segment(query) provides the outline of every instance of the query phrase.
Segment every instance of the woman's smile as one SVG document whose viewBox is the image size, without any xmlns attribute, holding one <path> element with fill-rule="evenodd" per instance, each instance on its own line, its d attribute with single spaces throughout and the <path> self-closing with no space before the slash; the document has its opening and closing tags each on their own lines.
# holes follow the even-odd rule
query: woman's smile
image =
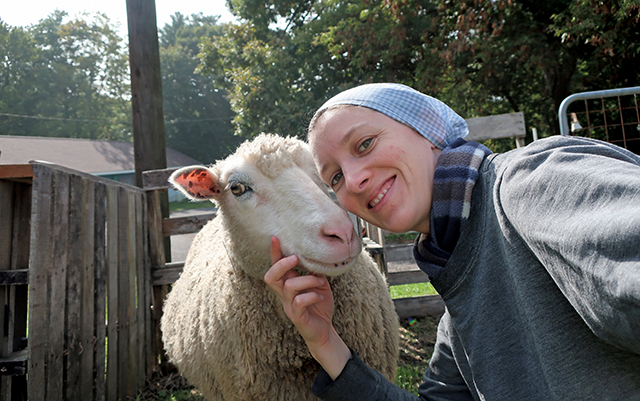
<svg viewBox="0 0 640 401">
<path fill-rule="evenodd" d="M 392 179 L 387 182 L 380 193 L 369 203 L 368 207 L 371 209 L 375 208 L 375 207 L 383 198 L 391 187 L 393 183 L 395 180 L 395 175 Z"/>
</svg>

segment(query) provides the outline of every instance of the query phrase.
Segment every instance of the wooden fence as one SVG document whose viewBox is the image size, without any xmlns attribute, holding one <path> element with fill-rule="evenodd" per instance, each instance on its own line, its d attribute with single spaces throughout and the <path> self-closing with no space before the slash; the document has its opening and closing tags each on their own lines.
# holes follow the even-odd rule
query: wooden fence
<svg viewBox="0 0 640 401">
<path fill-rule="evenodd" d="M 30 165 L 0 166 L 0 290 L 5 303 L 0 321 L 3 331 L 0 364 L 0 399 L 61 400 L 123 400 L 136 395 L 138 389 L 156 366 L 157 356 L 153 337 L 156 326 L 151 312 L 152 300 L 149 257 L 146 251 L 148 233 L 146 196 L 140 189 L 48 164 L 36 163 Z"/>
</svg>

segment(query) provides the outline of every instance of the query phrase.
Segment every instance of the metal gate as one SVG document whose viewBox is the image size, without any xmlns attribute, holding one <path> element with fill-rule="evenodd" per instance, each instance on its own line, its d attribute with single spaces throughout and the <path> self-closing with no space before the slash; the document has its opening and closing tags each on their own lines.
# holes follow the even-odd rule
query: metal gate
<svg viewBox="0 0 640 401">
<path fill-rule="evenodd" d="M 565 98 L 559 109 L 560 130 L 562 135 L 576 135 L 598 139 L 623 147 L 635 153 L 640 155 L 640 113 L 639 109 L 640 99 L 640 86 L 627 88 L 577 93 Z"/>
</svg>

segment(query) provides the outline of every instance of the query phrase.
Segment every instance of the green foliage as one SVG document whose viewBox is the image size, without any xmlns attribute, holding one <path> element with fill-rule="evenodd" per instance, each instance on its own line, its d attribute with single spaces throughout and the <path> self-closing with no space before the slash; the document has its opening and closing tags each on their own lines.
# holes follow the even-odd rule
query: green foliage
<svg viewBox="0 0 640 401">
<path fill-rule="evenodd" d="M 268 132 L 291 136 L 303 136 L 304 130 L 312 112 L 318 104 L 319 93 L 326 93 L 325 81 L 320 72 L 329 58 L 327 54 L 318 51 L 318 47 L 311 45 L 304 31 L 301 36 L 291 37 L 283 31 L 264 31 L 249 23 L 239 25 L 227 25 L 224 36 L 211 38 L 203 43 L 200 56 L 202 61 L 201 71 L 210 74 L 215 84 L 228 90 L 232 108 L 236 114 L 233 121 L 236 134 L 250 138 L 262 132 Z"/>
<path fill-rule="evenodd" d="M 233 128 L 231 123 L 233 116 L 225 91 L 219 89 L 211 80 L 196 71 L 199 64 L 197 56 L 200 41 L 207 38 L 216 37 L 222 34 L 222 27 L 217 24 L 217 17 L 206 17 L 201 14 L 195 14 L 188 18 L 177 12 L 172 18 L 172 23 L 166 25 L 160 32 L 160 53 L 163 89 L 166 140 L 168 146 L 194 158 L 203 163 L 209 164 L 227 157 L 244 139 L 233 135 Z"/>
<path fill-rule="evenodd" d="M 571 93 L 587 90 L 638 85 L 639 75 L 636 65 L 640 65 L 637 0 L 578 1 L 556 0 L 542 4 L 528 0 L 466 0 L 455 2 L 440 0 L 421 2 L 414 0 L 357 0 L 346 2 L 335 0 L 284 2 L 277 0 L 259 3 L 253 0 L 231 0 L 232 11 L 246 20 L 241 25 L 227 26 L 225 36 L 205 42 L 201 50 L 202 70 L 212 74 L 216 82 L 229 90 L 232 108 L 236 113 L 234 124 L 237 133 L 249 137 L 261 131 L 302 134 L 308 116 L 325 100 L 341 90 L 363 83 L 388 81 L 403 83 L 441 99 L 465 118 L 520 111 L 524 112 L 527 125 L 537 128 L 541 137 L 558 134 L 557 113 L 560 102 Z"/>
<path fill-rule="evenodd" d="M 0 135 L 35 135 L 44 136 L 126 140 L 130 138 L 130 105 L 128 99 L 128 66 L 125 49 L 121 40 L 109 24 L 109 19 L 101 14 L 64 22 L 67 13 L 57 11 L 29 28 L 11 27 L 0 21 L 0 45 L 4 56 L 0 61 L 0 125 Z"/>
</svg>

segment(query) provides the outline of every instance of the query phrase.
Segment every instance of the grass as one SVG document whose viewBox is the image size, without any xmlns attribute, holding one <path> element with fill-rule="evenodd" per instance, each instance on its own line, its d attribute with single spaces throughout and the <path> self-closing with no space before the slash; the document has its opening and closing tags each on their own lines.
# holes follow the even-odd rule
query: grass
<svg viewBox="0 0 640 401">
<path fill-rule="evenodd" d="M 401 322 L 400 331 L 400 352 L 396 377 L 396 385 L 418 396 L 417 389 L 423 379 L 423 375 L 428 366 L 434 348 L 439 318 L 431 317 L 420 317 L 422 318 L 410 319 Z"/>
<path fill-rule="evenodd" d="M 435 295 L 438 293 L 434 288 L 431 283 L 417 283 L 413 284 L 409 284 L 393 286 L 390 287 L 390 291 L 392 299 L 413 297 L 427 295 Z"/>
<path fill-rule="evenodd" d="M 409 232 L 405 233 L 389 233 L 385 234 L 385 244 L 390 244 L 413 243 L 417 235 L 417 232 Z"/>
<path fill-rule="evenodd" d="M 207 208 L 215 207 L 211 202 L 207 201 L 198 202 L 194 201 L 190 201 L 189 199 L 182 199 L 184 200 L 174 202 L 170 202 L 169 205 L 170 212 L 190 209 Z"/>
</svg>

